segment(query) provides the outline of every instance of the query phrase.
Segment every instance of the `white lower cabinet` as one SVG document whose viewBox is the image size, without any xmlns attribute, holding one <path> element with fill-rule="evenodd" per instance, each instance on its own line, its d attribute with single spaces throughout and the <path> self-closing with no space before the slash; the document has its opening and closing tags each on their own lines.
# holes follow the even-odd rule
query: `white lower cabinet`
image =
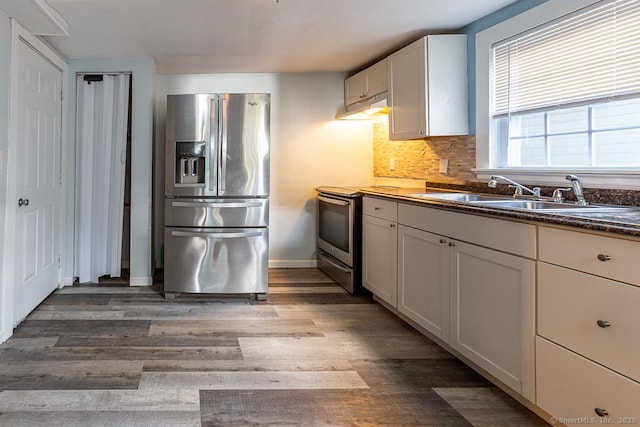
<svg viewBox="0 0 640 427">
<path fill-rule="evenodd" d="M 640 423 L 640 341 L 639 324 L 640 286 L 639 271 L 640 241 L 617 238 L 609 235 L 593 234 L 540 226 L 537 295 L 537 326 L 536 351 L 537 405 L 566 425 L 595 424 L 620 425 L 634 425 Z"/>
<path fill-rule="evenodd" d="M 449 341 L 449 248 L 444 237 L 431 233 L 400 225 L 398 231 L 398 310 L 437 337 L 445 341 Z"/>
<path fill-rule="evenodd" d="M 509 250 L 535 258 L 535 226 L 400 203 L 398 207 L 398 310 L 403 314 L 434 335 L 440 338 L 468 359 L 529 400 L 535 401 L 535 371 L 534 350 L 535 328 L 535 260 L 503 252 Z M 492 246 L 501 250 L 489 249 L 485 246 Z"/>
<path fill-rule="evenodd" d="M 534 350 L 535 328 L 535 261 L 462 242 L 454 242 L 450 252 L 451 320 L 451 332 L 450 345 L 467 358 L 529 400 L 535 401 L 535 371 Z"/>
<path fill-rule="evenodd" d="M 554 418 L 547 421 L 573 425 L 591 424 L 632 425 L 640 423 L 640 349 L 639 316 L 640 294 L 640 240 L 524 223 L 381 199 L 365 197 L 363 229 L 364 285 L 406 317 L 444 342 L 443 346 L 450 348 Z"/>
<path fill-rule="evenodd" d="M 362 279 L 364 287 L 372 292 L 379 298 L 393 306 L 397 307 L 397 224 L 392 221 L 363 214 L 363 231 L 362 235 L 363 249 L 363 264 Z"/>
</svg>

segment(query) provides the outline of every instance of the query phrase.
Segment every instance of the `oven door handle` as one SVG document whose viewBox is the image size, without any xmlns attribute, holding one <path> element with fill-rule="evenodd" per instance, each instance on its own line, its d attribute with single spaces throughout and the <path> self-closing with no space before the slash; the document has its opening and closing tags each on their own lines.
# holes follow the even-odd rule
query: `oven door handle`
<svg viewBox="0 0 640 427">
<path fill-rule="evenodd" d="M 339 270 L 344 273 L 349 273 L 352 272 L 348 269 L 336 263 L 331 260 L 326 256 L 322 256 L 324 262 L 326 262 L 335 268 Z"/>
<path fill-rule="evenodd" d="M 351 203 L 350 202 L 342 200 L 330 198 L 322 196 L 318 196 L 319 200 L 324 202 L 341 206 L 347 206 Z"/>
</svg>

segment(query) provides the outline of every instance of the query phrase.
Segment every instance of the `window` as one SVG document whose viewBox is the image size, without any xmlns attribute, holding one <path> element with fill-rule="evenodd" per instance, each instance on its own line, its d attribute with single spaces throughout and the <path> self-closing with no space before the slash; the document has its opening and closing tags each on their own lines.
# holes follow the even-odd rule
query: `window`
<svg viewBox="0 0 640 427">
<path fill-rule="evenodd" d="M 494 148 L 494 166 L 501 168 L 619 168 L 640 167 L 640 48 L 640 0 L 604 0 L 492 44 L 489 75 L 489 106 L 491 143 Z"/>
</svg>

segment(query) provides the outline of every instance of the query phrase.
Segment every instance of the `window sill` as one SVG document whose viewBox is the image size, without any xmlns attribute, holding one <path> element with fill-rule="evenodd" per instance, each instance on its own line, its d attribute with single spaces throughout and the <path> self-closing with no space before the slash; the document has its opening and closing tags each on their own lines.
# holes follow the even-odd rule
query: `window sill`
<svg viewBox="0 0 640 427">
<path fill-rule="evenodd" d="M 565 187 L 569 185 L 564 176 L 571 174 L 577 175 L 585 188 L 640 190 L 640 169 L 636 168 L 622 169 L 599 169 L 591 168 L 587 169 L 573 168 L 499 168 L 493 169 L 489 168 L 476 168 L 472 170 L 480 182 L 487 182 L 492 175 L 502 175 L 525 185 L 543 185 Z"/>
</svg>

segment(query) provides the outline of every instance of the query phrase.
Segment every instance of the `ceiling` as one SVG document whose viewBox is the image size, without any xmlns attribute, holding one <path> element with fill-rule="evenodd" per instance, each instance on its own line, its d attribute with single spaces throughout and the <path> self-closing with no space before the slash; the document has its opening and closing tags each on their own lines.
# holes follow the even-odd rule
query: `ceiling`
<svg viewBox="0 0 640 427">
<path fill-rule="evenodd" d="M 42 36 L 66 58 L 154 58 L 159 74 L 238 72 L 280 72 L 353 71 L 382 57 L 425 34 L 456 30 L 515 1 L 509 0 L 218 0 L 0 0 L 0 8 L 35 34 L 53 34 L 50 28 L 38 32 L 35 16 L 39 10 L 60 29 L 59 34 Z"/>
</svg>

